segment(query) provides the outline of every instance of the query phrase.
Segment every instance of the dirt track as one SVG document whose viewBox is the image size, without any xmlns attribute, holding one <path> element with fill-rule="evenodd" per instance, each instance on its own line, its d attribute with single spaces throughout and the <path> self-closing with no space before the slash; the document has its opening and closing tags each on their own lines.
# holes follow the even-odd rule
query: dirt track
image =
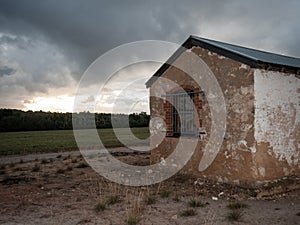
<svg viewBox="0 0 300 225">
<path fill-rule="evenodd" d="M 54 159 L 60 157 L 72 156 L 73 157 L 79 156 L 81 155 L 80 151 L 66 151 L 64 152 L 60 152 L 46 153 L 36 154 L 18 155 L 14 155 L 4 156 L 0 157 L 0 165 L 14 163 L 24 162 L 28 162 L 33 161 L 37 159 L 39 160 L 46 159 Z M 123 154 L 140 153 L 145 153 L 149 151 L 149 147 L 147 146 L 133 146 L 133 149 L 128 149 L 127 147 L 123 147 L 109 148 L 108 151 L 112 154 L 120 154 L 125 153 Z M 99 150 L 89 150 L 90 154 L 102 153 L 106 152 L 105 151 L 101 149 Z"/>
</svg>

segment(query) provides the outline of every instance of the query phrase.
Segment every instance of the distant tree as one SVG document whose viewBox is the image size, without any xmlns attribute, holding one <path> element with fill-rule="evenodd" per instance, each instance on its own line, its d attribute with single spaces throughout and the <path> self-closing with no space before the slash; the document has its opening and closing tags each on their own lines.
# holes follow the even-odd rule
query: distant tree
<svg viewBox="0 0 300 225">
<path fill-rule="evenodd" d="M 32 112 L 34 111 L 25 111 L 13 109 L 0 109 L 0 132 L 19 131 L 59 130 L 63 130 L 72 129 L 72 113 L 55 113 L 40 111 Z M 130 127 L 144 127 L 148 126 L 150 120 L 150 116 L 146 112 L 134 113 L 129 115 L 123 114 L 98 113 L 94 115 L 96 126 L 96 128 L 112 128 L 112 118 L 115 127 L 125 127 L 126 125 L 125 121 L 129 120 Z M 89 128 L 93 128 L 94 121 L 87 121 L 87 118 L 93 118 L 92 114 L 89 112 L 81 112 L 76 115 L 77 121 L 81 129 Z"/>
</svg>

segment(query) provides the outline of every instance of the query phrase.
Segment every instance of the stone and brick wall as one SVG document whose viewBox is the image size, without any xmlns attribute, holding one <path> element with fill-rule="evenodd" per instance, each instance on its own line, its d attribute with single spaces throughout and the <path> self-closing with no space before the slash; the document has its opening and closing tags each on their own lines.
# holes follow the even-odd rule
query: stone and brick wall
<svg viewBox="0 0 300 225">
<path fill-rule="evenodd" d="M 293 165 L 287 166 L 280 157 L 275 157 L 270 153 L 268 159 L 265 155 L 269 148 L 263 148 L 258 145 L 257 140 L 257 110 L 260 110 L 255 102 L 255 98 L 258 97 L 254 92 L 257 71 L 248 66 L 204 49 L 198 47 L 194 47 L 190 50 L 199 56 L 208 66 L 215 76 L 223 92 L 227 111 L 226 132 L 221 148 L 217 156 L 211 165 L 203 172 L 198 172 L 198 165 L 203 154 L 202 150 L 209 140 L 211 125 L 211 117 L 209 105 L 205 96 L 198 103 L 198 115 L 200 119 L 201 129 L 206 132 L 206 136 L 200 139 L 193 156 L 183 170 L 186 172 L 222 182 L 227 182 L 247 186 L 255 185 L 261 182 L 280 178 L 284 175 L 295 174 L 299 174 L 299 163 L 295 157 L 299 159 L 299 123 L 295 126 L 293 143 L 295 147 L 294 152 L 291 157 L 293 158 Z M 169 114 L 170 104 L 162 98 L 154 97 L 150 97 L 150 108 L 152 123 L 150 128 L 151 132 L 151 149 L 152 147 L 151 159 L 153 163 L 160 161 L 162 157 L 167 157 L 175 147 L 178 142 L 178 138 L 166 136 L 173 136 L 169 132 L 172 125 Z M 200 87 L 197 83 L 181 70 L 177 68 L 170 66 L 161 77 L 172 80 L 182 87 L 194 88 L 194 90 L 204 89 L 207 87 Z M 150 88 L 150 96 L 157 96 L 166 91 L 171 91 L 173 90 L 162 82 L 154 82 Z M 192 66 L 193 61 L 184 62 L 187 67 Z M 299 88 L 295 94 L 299 105 Z M 296 119 L 299 119 L 300 112 L 298 107 Z M 285 149 L 276 152 L 280 155 Z M 198 71 L 191 71 L 197 75 Z M 176 60 L 180 61 L 181 56 Z"/>
</svg>

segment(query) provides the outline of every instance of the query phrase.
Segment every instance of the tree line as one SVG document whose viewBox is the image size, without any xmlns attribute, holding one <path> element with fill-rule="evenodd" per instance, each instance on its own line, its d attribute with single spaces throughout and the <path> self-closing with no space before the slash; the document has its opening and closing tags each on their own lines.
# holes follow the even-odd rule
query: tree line
<svg viewBox="0 0 300 225">
<path fill-rule="evenodd" d="M 23 131 L 57 130 L 66 130 L 73 129 L 72 122 L 72 115 L 76 121 L 77 128 L 81 129 L 85 129 L 92 128 L 96 126 L 97 129 L 104 128 L 112 128 L 112 123 L 114 128 L 129 127 L 146 127 L 149 125 L 150 117 L 147 113 L 143 112 L 139 113 L 133 113 L 128 115 L 124 114 L 97 113 L 93 114 L 89 112 L 71 113 L 48 112 L 40 111 L 25 111 L 14 109 L 0 109 L 0 132 Z"/>
</svg>

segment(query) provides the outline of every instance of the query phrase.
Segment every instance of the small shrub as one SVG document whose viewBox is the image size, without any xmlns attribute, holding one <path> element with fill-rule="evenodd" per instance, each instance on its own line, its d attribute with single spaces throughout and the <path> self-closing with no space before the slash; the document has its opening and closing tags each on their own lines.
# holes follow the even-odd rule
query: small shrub
<svg viewBox="0 0 300 225">
<path fill-rule="evenodd" d="M 160 194 L 161 197 L 164 198 L 168 198 L 170 196 L 171 192 L 168 190 L 163 190 Z"/>
<path fill-rule="evenodd" d="M 1 165 L 0 168 L 0 170 L 3 170 L 7 167 L 5 165 Z"/>
<path fill-rule="evenodd" d="M 10 165 L 8 165 L 12 168 L 16 166 L 15 165 L 14 163 L 10 163 Z M 21 162 L 20 161 L 20 163 L 21 163 Z"/>
<path fill-rule="evenodd" d="M 6 170 L 5 169 L 1 169 L 0 171 L 0 175 L 2 175 L 6 174 Z"/>
<path fill-rule="evenodd" d="M 180 216 L 185 217 L 191 216 L 195 216 L 196 214 L 195 210 L 193 209 L 187 209 L 183 211 L 180 213 Z"/>
<path fill-rule="evenodd" d="M 237 209 L 247 208 L 248 206 L 246 204 L 239 202 L 235 202 L 228 204 L 227 207 L 228 208 L 232 210 Z"/>
<path fill-rule="evenodd" d="M 227 219 L 231 221 L 239 221 L 241 218 L 243 213 L 242 212 L 240 209 L 233 209 L 235 210 L 231 210 L 227 215 Z"/>
<path fill-rule="evenodd" d="M 102 202 L 100 202 L 96 204 L 94 208 L 96 212 L 104 211 L 106 208 L 106 204 Z"/>
<path fill-rule="evenodd" d="M 86 168 L 90 166 L 85 163 L 81 163 L 76 166 L 74 167 L 77 168 Z"/>
<path fill-rule="evenodd" d="M 40 166 L 37 164 L 36 163 L 32 169 L 32 172 L 36 172 L 40 171 Z"/>
<path fill-rule="evenodd" d="M 145 203 L 148 205 L 150 205 L 155 204 L 156 200 L 156 197 L 153 195 L 147 195 L 145 199 Z"/>
<path fill-rule="evenodd" d="M 112 195 L 114 196 L 110 196 L 106 202 L 107 205 L 112 205 L 117 203 L 121 201 L 120 197 L 117 195 Z"/>
<path fill-rule="evenodd" d="M 206 203 L 203 203 L 194 198 L 192 198 L 188 203 L 189 206 L 194 208 L 198 207 L 202 207 L 206 206 Z"/>
<path fill-rule="evenodd" d="M 126 222 L 128 225 L 137 225 L 139 221 L 139 219 L 138 215 L 137 215 L 133 213 L 131 215 L 130 213 L 127 217 Z"/>
</svg>

